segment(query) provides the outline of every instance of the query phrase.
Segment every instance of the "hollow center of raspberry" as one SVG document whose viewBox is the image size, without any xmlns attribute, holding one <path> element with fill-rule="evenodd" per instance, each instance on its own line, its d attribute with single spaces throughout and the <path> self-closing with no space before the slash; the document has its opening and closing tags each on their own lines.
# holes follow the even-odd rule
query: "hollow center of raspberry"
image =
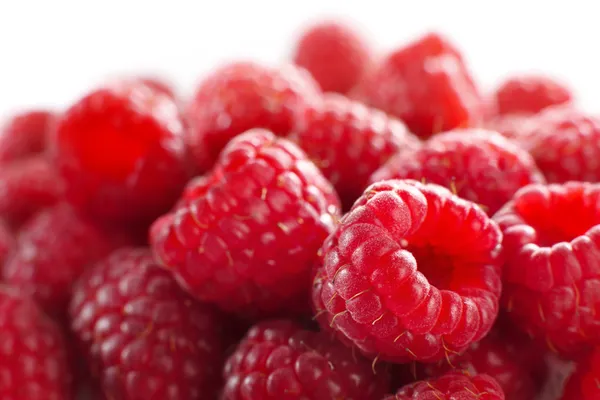
<svg viewBox="0 0 600 400">
<path fill-rule="evenodd" d="M 411 252 L 417 261 L 417 269 L 426 277 L 430 284 L 441 290 L 450 289 L 451 283 L 454 277 L 455 270 L 453 264 L 453 259 L 451 256 L 441 253 L 430 246 L 410 246 L 406 249 Z"/>
<path fill-rule="evenodd" d="M 591 228 L 600 222 L 599 217 L 595 210 L 595 206 L 587 206 L 581 197 L 577 199 L 561 199 L 555 202 L 552 207 L 545 207 L 534 202 L 517 202 L 516 209 L 525 222 L 535 230 L 537 239 L 536 244 L 544 247 L 548 247 L 561 242 L 569 242 L 579 236 L 583 235 Z"/>
</svg>

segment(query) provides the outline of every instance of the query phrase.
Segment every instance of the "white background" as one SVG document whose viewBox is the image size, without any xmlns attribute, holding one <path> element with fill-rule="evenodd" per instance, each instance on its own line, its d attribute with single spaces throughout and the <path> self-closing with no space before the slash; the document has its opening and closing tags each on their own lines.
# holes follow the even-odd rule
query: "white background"
<svg viewBox="0 0 600 400">
<path fill-rule="evenodd" d="M 251 58 L 270 63 L 282 62 L 289 56 L 291 43 L 300 28 L 309 21 L 325 17 L 338 17 L 356 24 L 370 37 L 377 49 L 385 51 L 429 30 L 436 30 L 447 34 L 462 48 L 474 74 L 483 87 L 489 89 L 503 77 L 514 72 L 542 71 L 565 80 L 575 88 L 583 106 L 593 111 L 600 111 L 600 63 L 598 56 L 600 33 L 600 14 L 595 1 L 484 1 L 422 1 L 418 0 L 358 1 L 312 1 L 308 0 L 244 1 L 197 0 L 193 1 L 131 1 L 0 0 L 0 117 L 21 108 L 35 106 L 64 107 L 95 84 L 110 76 L 134 72 L 166 74 L 184 93 L 189 93 L 202 74 L 225 60 Z"/>
</svg>

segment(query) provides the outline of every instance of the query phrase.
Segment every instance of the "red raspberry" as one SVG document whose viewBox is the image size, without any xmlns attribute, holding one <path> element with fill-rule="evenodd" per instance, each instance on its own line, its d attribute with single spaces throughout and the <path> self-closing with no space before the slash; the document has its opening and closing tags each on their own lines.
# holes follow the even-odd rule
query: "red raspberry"
<svg viewBox="0 0 600 400">
<path fill-rule="evenodd" d="M 494 95 L 496 107 L 496 111 L 499 115 L 514 114 L 535 114 L 550 106 L 568 103 L 572 100 L 572 95 L 570 89 L 566 87 L 561 83 L 547 77 L 541 76 L 526 76 L 515 76 L 502 83 L 497 89 Z"/>
<path fill-rule="evenodd" d="M 455 128 L 471 126 L 479 122 L 484 112 L 484 103 L 457 49 L 444 38 L 436 34 L 429 34 L 403 48 L 388 55 L 357 87 L 354 93 L 356 98 L 399 118 L 405 122 L 410 130 L 421 137 L 425 137 Z"/>
<path fill-rule="evenodd" d="M 0 268 L 3 266 L 5 261 L 13 250 L 15 243 L 15 239 L 13 234 L 7 224 L 0 220 Z"/>
<path fill-rule="evenodd" d="M 323 261 L 316 274 L 313 290 L 313 300 L 321 326 L 333 329 L 345 343 L 353 344 L 370 357 L 396 362 L 420 361 L 433 362 L 446 358 L 449 354 L 462 351 L 487 334 L 497 315 L 501 286 L 498 254 L 500 250 L 501 233 L 495 223 L 476 205 L 451 194 L 448 190 L 433 184 L 424 185 L 414 181 L 390 180 L 371 185 L 325 242 L 322 249 Z"/>
<path fill-rule="evenodd" d="M 527 132 L 520 141 L 521 145 L 528 150 L 549 182 L 562 183 L 572 180 L 596 182 L 600 180 L 600 117 L 590 116 L 572 108 L 562 107 L 552 107 L 537 116 L 528 128 Z"/>
<path fill-rule="evenodd" d="M 320 86 L 323 91 L 331 92 L 346 93 L 355 86 L 371 64 L 371 52 L 368 45 L 362 36 L 352 28 L 339 22 L 323 21 L 308 28 L 299 39 L 294 52 L 294 62 L 309 71 Z"/>
<path fill-rule="evenodd" d="M 72 380 L 67 358 L 66 345 L 59 329 L 38 307 L 30 298 L 6 286 L 0 286 L 0 397 L 4 400 L 72 400 Z"/>
<path fill-rule="evenodd" d="M 573 374 L 567 379 L 565 388 L 560 400 L 595 400 L 600 398 L 600 349 L 597 348 L 577 363 Z"/>
<path fill-rule="evenodd" d="M 536 116 L 513 114 L 509 114 L 507 115 L 497 116 L 485 122 L 485 128 L 499 133 L 508 139 L 513 140 L 516 144 L 520 144 L 520 140 L 524 139 L 530 129 L 530 125 L 535 122 Z"/>
<path fill-rule="evenodd" d="M 99 219 L 147 221 L 152 219 L 169 209 L 177 198 L 188 177 L 185 164 L 186 151 L 183 140 L 183 125 L 176 105 L 172 98 L 135 80 L 117 82 L 93 91 L 75 104 L 59 119 L 57 130 L 51 141 L 56 164 L 66 183 L 67 196 L 76 207 Z"/>
<path fill-rule="evenodd" d="M 226 383 L 222 400 L 248 400 L 252 399 L 269 400 L 303 399 L 308 400 L 333 400 L 338 399 L 353 400 L 380 400 L 388 389 L 389 381 L 387 373 L 381 368 L 374 372 L 369 361 L 352 355 L 352 351 L 332 339 L 325 333 L 319 333 L 302 330 L 293 321 L 279 320 L 260 323 L 251 328 L 236 350 L 227 361 L 224 372 Z"/>
<path fill-rule="evenodd" d="M 545 181 L 530 155 L 525 151 L 496 133 L 480 129 L 475 130 L 458 130 L 438 135 L 432 138 L 419 149 L 412 152 L 403 152 L 395 156 L 372 176 L 371 182 L 390 179 L 415 179 L 450 187 L 458 196 L 477 203 L 491 215 L 507 202 L 518 189 L 531 183 L 541 183 Z"/>
<path fill-rule="evenodd" d="M 63 193 L 63 183 L 55 169 L 45 157 L 35 156 L 30 158 L 19 160 L 0 167 L 0 216 L 12 226 L 17 228 L 21 225 L 35 213 L 44 208 L 53 205 Z"/>
<path fill-rule="evenodd" d="M 472 344 L 467 351 L 462 354 L 452 356 L 447 360 L 443 360 L 436 364 L 429 364 L 417 366 L 417 375 L 426 379 L 438 377 L 454 370 L 459 370 L 468 376 L 474 376 L 478 374 L 487 374 L 496 380 L 507 397 L 512 400 L 531 400 L 535 398 L 539 388 L 535 380 L 535 369 L 538 365 L 528 357 L 532 349 L 529 342 L 521 338 L 516 339 L 502 335 L 497 331 L 493 331 L 490 335 L 486 336 L 482 341 Z"/>
<path fill-rule="evenodd" d="M 310 269 L 316 261 L 318 248 L 332 229 L 339 212 L 339 201 L 332 187 L 301 150 L 288 140 L 279 138 L 267 131 L 256 129 L 239 136 L 230 142 L 222 153 L 210 178 L 211 182 L 198 197 L 185 206 L 155 222 L 151 230 L 151 242 L 156 255 L 163 265 L 174 273 L 180 283 L 199 299 L 217 304 L 221 308 L 247 316 L 262 316 L 307 306 Z"/>
<path fill-rule="evenodd" d="M 204 171 L 213 165 L 221 151 L 232 138 L 252 128 L 265 128 L 279 135 L 288 135 L 292 129 L 296 112 L 320 100 L 320 92 L 317 85 L 306 71 L 290 65 L 279 69 L 265 67 L 251 62 L 238 62 L 225 65 L 215 71 L 200 84 L 192 101 L 188 106 L 188 116 L 190 127 L 188 134 L 188 142 L 197 163 Z"/>
<path fill-rule="evenodd" d="M 308 108 L 298 122 L 290 139 L 296 142 L 320 168 L 323 173 L 335 187 L 346 209 L 350 208 L 367 186 L 370 175 L 394 154 L 401 150 L 418 148 L 419 140 L 408 132 L 402 122 L 387 116 L 382 112 L 365 106 L 339 95 L 328 95 L 322 106 Z"/>
<path fill-rule="evenodd" d="M 55 116 L 52 112 L 45 110 L 35 110 L 17 114 L 7 121 L 0 129 L 0 162 L 4 163 L 13 161 L 40 153 L 44 151 L 46 146 L 46 138 L 52 126 Z"/>
<path fill-rule="evenodd" d="M 156 267 L 149 250 L 125 248 L 117 251 L 91 269 L 85 272 L 75 287 L 70 309 L 72 327 L 83 348 L 107 398 L 125 400 L 160 399 L 169 400 L 190 399 L 213 399 L 221 385 L 219 377 L 223 348 L 220 337 L 220 319 L 209 307 L 194 301 L 181 290 L 168 272 Z"/>
<path fill-rule="evenodd" d="M 435 379 L 420 381 L 404 387 L 394 396 L 385 397 L 384 400 L 504 400 L 505 396 L 497 382 L 489 376 L 485 375 L 481 375 L 469 376 L 454 372 Z"/>
<path fill-rule="evenodd" d="M 600 344 L 600 319 L 597 315 L 600 310 L 600 224 L 600 184 L 572 182 L 560 185 L 531 185 L 518 191 L 510 202 L 494 216 L 504 234 L 503 243 L 505 260 L 503 281 L 504 285 L 503 305 L 514 323 L 531 336 L 547 344 L 548 348 L 564 355 L 574 354 L 592 344 Z"/>
<path fill-rule="evenodd" d="M 65 310 L 70 297 L 72 284 L 88 265 L 107 255 L 114 248 L 127 242 L 127 237 L 99 227 L 81 218 L 68 205 L 60 204 L 52 208 L 42 211 L 25 224 L 19 234 L 12 257 L 5 264 L 2 273 L 6 281 L 33 295 L 47 311 L 54 315 L 61 315 Z"/>
</svg>

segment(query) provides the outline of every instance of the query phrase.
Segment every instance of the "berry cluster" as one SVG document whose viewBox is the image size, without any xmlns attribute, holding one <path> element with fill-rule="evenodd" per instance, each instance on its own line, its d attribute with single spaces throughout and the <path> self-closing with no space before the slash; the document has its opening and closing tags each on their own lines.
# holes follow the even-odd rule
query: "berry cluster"
<svg viewBox="0 0 600 400">
<path fill-rule="evenodd" d="M 34 110 L 14 115 L 0 130 L 0 396 L 5 400 L 73 399 L 138 400 L 600 400 L 600 118 L 577 109 L 569 87 L 544 76 L 514 76 L 488 95 L 478 87 L 460 50 L 446 38 L 434 32 L 378 57 L 366 39 L 349 26 L 329 21 L 311 26 L 296 43 L 291 63 L 277 67 L 242 60 L 220 66 L 202 80 L 191 99 L 180 98 L 174 88 L 160 80 L 140 76 L 114 80 L 92 90 L 65 110 Z"/>
</svg>

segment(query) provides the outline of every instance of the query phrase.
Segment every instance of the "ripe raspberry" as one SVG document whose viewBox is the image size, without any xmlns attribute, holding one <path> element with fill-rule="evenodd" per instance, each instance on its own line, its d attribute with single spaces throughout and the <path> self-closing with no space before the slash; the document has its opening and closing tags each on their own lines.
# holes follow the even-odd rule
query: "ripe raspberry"
<svg viewBox="0 0 600 400">
<path fill-rule="evenodd" d="M 530 152 L 538 166 L 545 176 L 548 182 L 561 183 L 572 180 L 596 182 L 600 180 L 600 118 L 587 115 L 575 109 L 557 106 L 548 109 L 537 116 L 519 143 Z"/>
<path fill-rule="evenodd" d="M 215 71 L 200 84 L 192 101 L 188 106 L 187 113 L 190 125 L 187 140 L 196 161 L 202 170 L 207 170 L 213 165 L 221 151 L 232 138 L 252 128 L 265 128 L 279 135 L 288 135 L 292 129 L 296 112 L 320 100 L 320 92 L 317 85 L 306 71 L 290 65 L 279 69 L 270 68 L 249 62 L 238 62 L 223 66 Z"/>
<path fill-rule="evenodd" d="M 119 81 L 93 91 L 73 105 L 59 120 L 56 132 L 51 141 L 55 162 L 66 183 L 67 197 L 76 207 L 99 219 L 123 221 L 149 221 L 169 209 L 177 198 L 188 177 L 185 164 L 186 151 L 183 140 L 183 125 L 176 105 L 172 98 L 137 81 Z"/>
<path fill-rule="evenodd" d="M 572 182 L 560 185 L 531 185 L 518 191 L 510 202 L 494 216 L 504 234 L 503 243 L 505 260 L 503 281 L 504 285 L 503 304 L 513 322 L 532 337 L 546 343 L 549 349 L 568 356 L 583 350 L 591 344 L 600 344 L 600 320 L 597 315 L 600 308 L 600 236 L 600 213 L 597 205 L 600 200 L 600 185 L 580 182 Z"/>
<path fill-rule="evenodd" d="M 481 375 L 469 376 L 454 372 L 435 379 L 420 381 L 404 387 L 394 396 L 385 397 L 384 400 L 504 400 L 505 396 L 497 382 L 489 376 L 485 375 Z"/>
<path fill-rule="evenodd" d="M 342 399 L 351 400 L 380 400 L 388 389 L 389 381 L 387 373 L 380 368 L 374 373 L 370 361 L 353 356 L 351 350 L 335 341 L 325 333 L 319 333 L 302 330 L 291 321 L 279 320 L 260 323 L 252 327 L 227 362 L 224 371 L 226 382 L 222 400 L 247 400 L 252 399 L 271 400 L 299 399 L 314 400 Z"/>
<path fill-rule="evenodd" d="M 461 354 L 451 356 L 448 360 L 443 360 L 436 364 L 424 364 L 416 367 L 416 372 L 419 379 L 429 379 L 438 377 L 455 370 L 461 371 L 468 376 L 474 376 L 480 374 L 485 374 L 495 379 L 501 387 L 507 398 L 514 400 L 531 400 L 535 398 L 539 388 L 535 378 L 535 369 L 538 365 L 528 357 L 532 349 L 529 341 L 519 338 L 508 337 L 495 330 L 490 335 L 486 336 L 482 341 L 472 344 L 467 351 Z"/>
<path fill-rule="evenodd" d="M 44 208 L 53 205 L 63 193 L 63 183 L 55 169 L 44 156 L 35 156 L 30 158 L 15 161 L 0 167 L 0 217 L 16 228 L 20 226 L 35 213 Z"/>
<path fill-rule="evenodd" d="M 487 334 L 497 315 L 501 285 L 498 255 L 500 251 L 501 234 L 495 223 L 476 205 L 451 194 L 448 190 L 433 184 L 424 185 L 414 181 L 390 180 L 371 185 L 322 246 L 323 260 L 314 280 L 313 299 L 319 321 L 323 327 L 332 328 L 345 343 L 353 344 L 369 357 L 396 362 L 420 361 L 433 362 L 446 358 L 449 354 L 462 351 Z"/>
<path fill-rule="evenodd" d="M 594 400 L 600 398 L 600 349 L 595 349 L 576 364 L 575 370 L 571 376 L 567 379 L 565 388 L 560 400 Z"/>
<path fill-rule="evenodd" d="M 307 306 L 310 269 L 314 264 L 319 246 L 332 229 L 339 212 L 339 201 L 332 187 L 301 150 L 288 140 L 279 138 L 267 131 L 256 129 L 239 136 L 230 142 L 221 155 L 211 176 L 206 179 L 212 180 L 201 195 L 185 206 L 155 222 L 150 233 L 152 246 L 162 265 L 171 270 L 183 286 L 199 299 L 216 304 L 223 309 L 247 316 L 262 316 Z"/>
<path fill-rule="evenodd" d="M 515 76 L 502 83 L 497 89 L 494 95 L 496 107 L 496 111 L 499 115 L 514 114 L 536 114 L 550 106 L 568 103 L 572 100 L 572 95 L 570 89 L 566 87 L 561 83 L 547 77 L 541 76 L 526 76 Z"/>
<path fill-rule="evenodd" d="M 349 209 L 367 186 L 370 175 L 394 154 L 401 150 L 414 149 L 420 145 L 418 139 L 408 132 L 402 122 L 387 116 L 382 112 L 365 106 L 339 95 L 328 95 L 322 106 L 308 108 L 298 122 L 290 139 L 296 142 L 320 168 L 323 173 L 335 187 L 346 209 Z"/>
<path fill-rule="evenodd" d="M 390 179 L 415 179 L 450 187 L 459 197 L 478 203 L 490 216 L 507 202 L 518 189 L 531 183 L 542 183 L 546 181 L 536 166 L 531 156 L 525 151 L 496 133 L 484 130 L 475 130 L 458 130 L 438 135 L 432 138 L 419 149 L 412 152 L 403 152 L 395 156 L 372 176 L 371 182 Z"/>
<path fill-rule="evenodd" d="M 68 205 L 60 204 L 36 214 L 20 231 L 13 254 L 5 264 L 2 273 L 7 282 L 34 296 L 46 311 L 54 315 L 63 315 L 70 297 L 72 284 L 87 266 L 105 256 L 116 247 L 126 243 L 128 238 L 97 226 L 81 218 Z"/>
<path fill-rule="evenodd" d="M 0 129 L 0 163 L 12 162 L 24 158 L 43 152 L 46 146 L 46 139 L 52 126 L 55 116 L 52 112 L 45 110 L 35 110 L 17 114 L 7 121 Z"/>
<path fill-rule="evenodd" d="M 352 28 L 339 22 L 323 21 L 310 27 L 303 33 L 295 47 L 293 59 L 295 63 L 309 71 L 320 86 L 323 91 L 330 92 L 346 93 L 356 85 L 359 80 L 370 66 L 371 62 L 371 53 L 368 45 L 361 35 Z"/>
<path fill-rule="evenodd" d="M 0 268 L 3 266 L 5 261 L 13 250 L 15 243 L 15 239 L 13 234 L 7 224 L 0 220 Z"/>
<path fill-rule="evenodd" d="M 411 132 L 423 137 L 460 127 L 467 127 L 478 123 L 484 112 L 484 103 L 457 49 L 444 38 L 436 34 L 429 34 L 403 48 L 388 55 L 357 87 L 353 94 L 356 98 L 399 118 L 406 123 Z"/>
<path fill-rule="evenodd" d="M 0 285 L 0 397 L 4 400 L 72 400 L 72 379 L 68 364 L 64 340 L 59 329 L 38 307 L 30 298 L 7 286 Z"/>
<path fill-rule="evenodd" d="M 75 287 L 70 309 L 73 330 L 79 339 L 105 395 L 109 399 L 134 400 L 151 399 L 177 400 L 182 399 L 213 399 L 220 386 L 219 376 L 223 349 L 220 337 L 220 322 L 218 316 L 208 307 L 194 301 L 181 290 L 168 272 L 157 267 L 147 249 L 125 248 L 117 251 L 85 273 Z"/>
<path fill-rule="evenodd" d="M 485 122 L 485 128 L 500 133 L 501 135 L 519 145 L 520 141 L 525 138 L 530 129 L 530 125 L 535 122 L 536 116 L 513 114 L 509 114 L 507 115 L 497 116 Z"/>
</svg>

